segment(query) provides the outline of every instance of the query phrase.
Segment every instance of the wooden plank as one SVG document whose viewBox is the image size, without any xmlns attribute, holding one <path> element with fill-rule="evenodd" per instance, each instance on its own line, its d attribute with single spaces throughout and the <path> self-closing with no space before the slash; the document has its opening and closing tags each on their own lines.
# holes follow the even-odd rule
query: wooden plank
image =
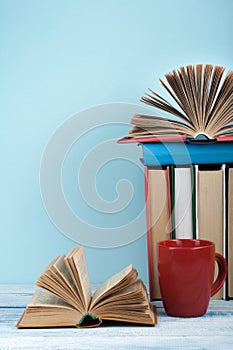
<svg viewBox="0 0 233 350">
<path fill-rule="evenodd" d="M 27 293 L 33 293 L 34 289 L 35 291 L 35 286 L 32 284 L 0 284 L 0 295 L 3 294 Z"/>
<path fill-rule="evenodd" d="M 163 308 L 161 302 L 156 302 L 158 314 L 158 325 L 153 327 L 118 324 L 118 325 L 111 323 L 97 328 L 87 329 L 68 328 L 42 329 L 17 329 L 15 326 L 23 311 L 27 299 L 33 292 L 33 286 L 19 286 L 0 286 L 0 298 L 2 307 L 0 307 L 0 349 L 5 350 L 12 349 L 16 350 L 23 349 L 31 350 L 48 349 L 79 349 L 83 348 L 91 350 L 106 349 L 116 350 L 121 349 L 174 349 L 175 346 L 180 349 L 232 349 L 233 339 L 233 301 L 211 301 L 206 315 L 198 318 L 187 318 L 189 319 L 168 317 Z"/>
<path fill-rule="evenodd" d="M 15 323 L 20 316 L 22 310 L 18 308 L 6 309 L 1 309 L 0 336 L 0 349 L 40 349 L 44 348 L 49 349 L 79 349 L 83 347 L 86 349 L 142 349 L 151 348 L 172 349 L 175 344 L 179 345 L 179 349 L 200 349 L 200 344 L 202 349 L 232 349 L 233 335 L 233 317 L 232 312 L 224 316 L 224 323 L 223 316 L 208 314 L 204 317 L 192 319 L 183 319 L 167 317 L 163 311 L 159 312 L 159 325 L 155 327 L 121 326 L 116 326 L 102 327 L 90 329 L 78 329 L 74 328 L 62 329 L 47 329 L 19 330 L 15 328 Z"/>
<path fill-rule="evenodd" d="M 35 286 L 30 284 L 20 285 L 9 284 L 1 285 L 0 283 L 0 308 L 3 307 L 25 307 L 30 299 L 35 290 L 35 289 L 39 289 Z M 97 286 L 92 286 L 92 290 L 93 288 L 95 290 Z"/>
<path fill-rule="evenodd" d="M 0 285 L 0 308 L 3 307 L 25 307 L 27 304 L 33 293 L 35 289 L 35 286 L 31 285 L 14 285 L 10 284 L 12 285 Z"/>
</svg>

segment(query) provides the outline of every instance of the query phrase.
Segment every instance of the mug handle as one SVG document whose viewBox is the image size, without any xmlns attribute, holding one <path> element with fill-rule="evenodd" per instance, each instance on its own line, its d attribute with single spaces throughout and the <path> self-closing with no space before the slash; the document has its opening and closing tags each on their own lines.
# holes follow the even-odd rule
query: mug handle
<svg viewBox="0 0 233 350">
<path fill-rule="evenodd" d="M 211 290 L 211 297 L 217 293 L 222 287 L 225 281 L 227 274 L 227 263 L 225 259 L 221 254 L 217 253 L 215 253 L 215 259 L 218 265 L 218 274 L 217 278 L 213 284 Z"/>
</svg>

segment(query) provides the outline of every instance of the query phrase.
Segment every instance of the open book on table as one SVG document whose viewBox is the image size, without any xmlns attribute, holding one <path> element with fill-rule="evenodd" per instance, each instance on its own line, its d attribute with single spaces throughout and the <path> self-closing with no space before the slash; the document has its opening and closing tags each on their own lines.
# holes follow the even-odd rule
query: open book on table
<svg viewBox="0 0 233 350">
<path fill-rule="evenodd" d="M 137 271 L 130 265 L 115 275 L 110 278 L 97 289 L 92 296 L 84 255 L 84 251 L 83 247 L 77 247 L 72 249 L 66 257 L 63 253 L 52 261 L 38 279 L 36 285 L 43 288 L 36 290 L 17 324 L 18 328 L 56 327 L 65 326 L 90 327 L 101 325 L 102 320 L 109 320 L 153 325 L 157 323 L 156 311 L 155 306 L 149 303 L 146 289 L 143 283 L 138 277 Z"/>
</svg>

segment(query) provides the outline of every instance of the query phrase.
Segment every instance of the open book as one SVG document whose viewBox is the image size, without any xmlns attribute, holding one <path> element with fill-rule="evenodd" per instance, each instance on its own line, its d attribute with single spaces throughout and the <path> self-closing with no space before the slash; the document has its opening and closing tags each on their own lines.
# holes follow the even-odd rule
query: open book
<svg viewBox="0 0 233 350">
<path fill-rule="evenodd" d="M 137 271 L 130 265 L 109 279 L 98 288 L 92 296 L 84 255 L 84 251 L 83 247 L 77 247 L 72 249 L 66 257 L 63 253 L 52 261 L 38 279 L 36 285 L 43 288 L 34 293 L 17 325 L 18 328 L 54 327 L 66 326 L 89 327 L 98 326 L 104 320 L 109 320 L 153 325 L 157 323 L 156 311 L 155 306 L 149 303 L 146 289 L 143 283 L 138 277 Z"/>
<path fill-rule="evenodd" d="M 142 137 L 180 134 L 184 134 L 188 137 L 195 139 L 203 137 L 207 139 L 213 139 L 217 137 L 233 135 L 233 71 L 229 71 L 225 76 L 224 74 L 225 68 L 220 66 L 214 66 L 210 64 L 203 65 L 199 64 L 196 65 L 189 65 L 173 71 L 165 75 L 168 85 L 167 85 L 160 79 L 163 86 L 177 105 L 177 108 L 173 106 L 169 102 L 149 88 L 150 93 L 142 97 L 141 101 L 149 105 L 169 113 L 173 116 L 173 119 L 146 115 L 135 115 L 131 120 L 131 124 L 135 125 L 129 133 L 127 137 Z"/>
</svg>

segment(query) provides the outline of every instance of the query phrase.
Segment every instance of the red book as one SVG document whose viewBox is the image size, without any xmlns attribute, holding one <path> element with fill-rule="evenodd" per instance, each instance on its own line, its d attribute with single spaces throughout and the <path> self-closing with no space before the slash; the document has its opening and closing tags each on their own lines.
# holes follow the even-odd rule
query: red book
<svg viewBox="0 0 233 350">
<path fill-rule="evenodd" d="M 135 137 L 130 137 L 126 136 L 118 140 L 117 143 L 121 144 L 128 143 L 156 143 L 160 142 L 164 143 L 171 142 L 178 142 L 199 143 L 201 142 L 206 143 L 227 142 L 233 141 L 233 135 L 217 136 L 215 139 L 211 140 L 204 141 L 187 138 L 185 134 L 181 134 L 183 135 L 167 135 L 144 137 L 139 137 L 141 136 Z"/>
</svg>

